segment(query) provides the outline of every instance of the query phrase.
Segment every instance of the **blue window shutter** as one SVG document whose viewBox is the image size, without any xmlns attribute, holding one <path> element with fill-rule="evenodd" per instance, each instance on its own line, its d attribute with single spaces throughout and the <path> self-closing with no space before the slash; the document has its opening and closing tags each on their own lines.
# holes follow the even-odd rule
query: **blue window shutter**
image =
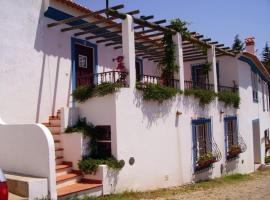
<svg viewBox="0 0 270 200">
<path fill-rule="evenodd" d="M 212 140 L 213 142 L 212 137 L 212 131 L 211 120 L 206 123 L 208 127 L 208 137 L 210 145 L 210 149 L 212 153 L 213 152 L 212 145 Z"/>
<path fill-rule="evenodd" d="M 224 119 L 224 125 L 225 139 L 225 152 L 227 157 L 228 147 L 228 137 L 227 139 L 228 135 L 228 132 L 227 121 L 228 120 Z"/>
<path fill-rule="evenodd" d="M 194 124 L 192 124 L 192 140 L 193 144 L 192 148 L 193 146 L 193 152 L 192 150 L 193 154 L 193 166 L 195 172 L 196 164 L 197 150 L 196 135 L 196 125 Z"/>
</svg>

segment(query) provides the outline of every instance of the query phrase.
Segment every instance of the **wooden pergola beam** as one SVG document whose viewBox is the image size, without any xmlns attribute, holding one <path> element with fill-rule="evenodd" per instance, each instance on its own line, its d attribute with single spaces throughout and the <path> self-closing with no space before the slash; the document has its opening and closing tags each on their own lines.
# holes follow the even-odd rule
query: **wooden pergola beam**
<svg viewBox="0 0 270 200">
<path fill-rule="evenodd" d="M 114 36 L 106 39 L 98 40 L 97 39 L 96 43 L 102 43 L 113 40 L 121 40 L 122 38 L 121 37 L 123 36 L 118 35 L 116 36 Z"/>
<path fill-rule="evenodd" d="M 122 24 L 123 23 L 117 23 L 115 24 L 114 24 L 102 27 L 95 28 L 85 31 L 79 32 L 74 34 L 74 36 L 85 35 L 85 34 L 94 33 L 100 31 L 107 30 L 113 28 L 117 28 L 115 27 L 121 28 Z M 150 19 L 154 17 L 155 16 L 151 15 L 149 16 L 144 16 L 141 18 L 146 19 Z"/>
<path fill-rule="evenodd" d="M 114 31 L 110 32 L 99 34 L 95 36 L 90 36 L 85 38 L 86 40 L 95 39 L 102 37 L 110 36 L 110 35 L 114 34 L 118 34 L 122 32 L 123 31 L 115 31 L 113 32 Z"/>
<path fill-rule="evenodd" d="M 74 36 L 78 36 L 88 34 L 90 33 L 95 34 L 97 32 L 101 31 L 106 30 L 117 27 L 121 28 L 122 23 L 121 25 L 121 23 L 116 24 L 118 23 L 110 25 L 107 26 L 94 28 L 86 31 L 82 31 L 74 34 Z"/>
<path fill-rule="evenodd" d="M 189 58 L 185 59 L 184 57 L 184 62 L 190 61 L 201 60 L 208 58 L 204 56 L 205 57 L 201 56 L 203 57 L 197 57 Z"/>
<path fill-rule="evenodd" d="M 117 17 L 108 17 L 110 18 L 106 18 L 99 20 L 98 20 L 94 22 L 81 24 L 81 25 L 72 26 L 70 27 L 61 29 L 61 32 L 72 31 L 70 30 L 80 29 L 87 28 L 87 27 L 103 23 L 111 23 L 111 21 L 117 19 Z M 130 13 L 126 13 L 132 15 L 140 13 L 140 11 L 139 10 L 135 10 L 133 11 L 128 12 Z M 110 10 L 109 8 L 108 10 Z"/>
<path fill-rule="evenodd" d="M 47 24 L 47 27 L 51 28 L 52 27 L 63 24 L 68 23 L 79 20 L 80 19 L 82 19 L 97 15 L 101 14 L 106 12 L 107 9 L 103 9 L 101 10 L 89 13 L 75 17 L 73 17 L 66 19 L 62 20 L 52 23 Z M 116 10 L 124 8 L 124 5 L 122 4 L 118 5 L 115 6 L 109 8 L 112 9 Z"/>
</svg>

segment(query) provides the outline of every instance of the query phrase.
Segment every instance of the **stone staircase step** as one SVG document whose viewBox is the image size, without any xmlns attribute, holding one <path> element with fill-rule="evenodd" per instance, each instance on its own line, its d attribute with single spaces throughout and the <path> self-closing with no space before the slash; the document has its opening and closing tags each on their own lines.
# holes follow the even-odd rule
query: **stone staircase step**
<svg viewBox="0 0 270 200">
<path fill-rule="evenodd" d="M 50 120 L 49 121 L 49 125 L 56 126 L 61 126 L 61 122 L 60 119 L 52 119 Z"/>
<path fill-rule="evenodd" d="M 49 116 L 49 120 L 60 120 L 60 116 Z"/>
<path fill-rule="evenodd" d="M 63 161 L 63 156 L 56 156 L 55 159 L 57 165 L 62 163 Z"/>
<path fill-rule="evenodd" d="M 102 184 L 81 183 L 80 183 L 75 183 L 77 184 L 74 184 L 60 188 L 57 189 L 58 199 L 62 199 L 60 200 L 71 198 L 71 197 L 87 195 L 93 196 L 102 195 Z"/>
<path fill-rule="evenodd" d="M 59 188 L 70 185 L 80 182 L 81 178 L 81 174 L 77 173 L 74 173 L 73 171 L 67 174 L 61 175 L 56 177 L 56 182 L 57 188 Z"/>
</svg>

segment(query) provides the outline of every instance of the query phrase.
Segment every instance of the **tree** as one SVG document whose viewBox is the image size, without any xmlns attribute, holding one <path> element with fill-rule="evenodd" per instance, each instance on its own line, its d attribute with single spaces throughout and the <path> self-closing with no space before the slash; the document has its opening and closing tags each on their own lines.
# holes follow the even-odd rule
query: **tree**
<svg viewBox="0 0 270 200">
<path fill-rule="evenodd" d="M 268 70 L 269 72 L 270 70 L 270 47 L 268 46 L 268 42 L 266 42 L 264 49 L 263 47 L 262 56 L 262 62 L 266 67 Z"/>
<path fill-rule="evenodd" d="M 234 39 L 234 42 L 232 46 L 232 49 L 238 51 L 243 51 L 244 49 L 244 44 L 240 39 L 238 34 L 237 34 Z"/>
</svg>

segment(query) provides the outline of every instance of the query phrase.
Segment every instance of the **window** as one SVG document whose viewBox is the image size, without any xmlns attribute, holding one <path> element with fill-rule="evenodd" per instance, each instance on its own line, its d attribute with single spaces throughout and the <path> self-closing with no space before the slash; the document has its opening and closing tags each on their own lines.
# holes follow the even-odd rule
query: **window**
<svg viewBox="0 0 270 200">
<path fill-rule="evenodd" d="M 269 84 L 265 83 L 265 87 L 266 101 L 266 110 L 269 111 L 269 94 L 268 85 Z"/>
<path fill-rule="evenodd" d="M 240 152 L 235 152 L 239 149 L 240 151 L 240 147 L 238 141 L 237 121 L 237 117 L 226 117 L 224 118 L 225 132 L 225 146 L 227 154 L 227 158 L 233 157 L 237 156 Z"/>
<path fill-rule="evenodd" d="M 212 120 L 203 118 L 203 119 L 192 120 L 193 136 L 193 160 L 195 168 L 195 171 L 203 168 L 208 167 L 213 163 L 215 159 L 212 150 L 212 144 L 211 125 L 211 121 Z"/>
<path fill-rule="evenodd" d="M 269 131 L 269 129 L 266 129 L 264 132 L 265 141 L 265 145 L 266 145 L 270 144 Z"/>
<path fill-rule="evenodd" d="M 98 136 L 97 137 L 97 155 L 101 158 L 107 158 L 112 156 L 111 145 L 111 127 L 109 126 L 96 126 Z"/>
<path fill-rule="evenodd" d="M 263 108 L 263 112 L 265 112 L 265 82 L 263 81 L 261 82 L 262 94 L 262 100 Z"/>
<path fill-rule="evenodd" d="M 80 55 L 79 53 L 78 57 L 78 61 L 79 67 L 83 68 L 87 68 L 87 56 L 84 55 Z"/>
<path fill-rule="evenodd" d="M 253 92 L 252 90 L 253 96 L 253 102 L 258 102 L 258 78 L 256 73 L 252 71 L 251 72 L 251 78 L 252 84 L 252 88 Z"/>
</svg>

